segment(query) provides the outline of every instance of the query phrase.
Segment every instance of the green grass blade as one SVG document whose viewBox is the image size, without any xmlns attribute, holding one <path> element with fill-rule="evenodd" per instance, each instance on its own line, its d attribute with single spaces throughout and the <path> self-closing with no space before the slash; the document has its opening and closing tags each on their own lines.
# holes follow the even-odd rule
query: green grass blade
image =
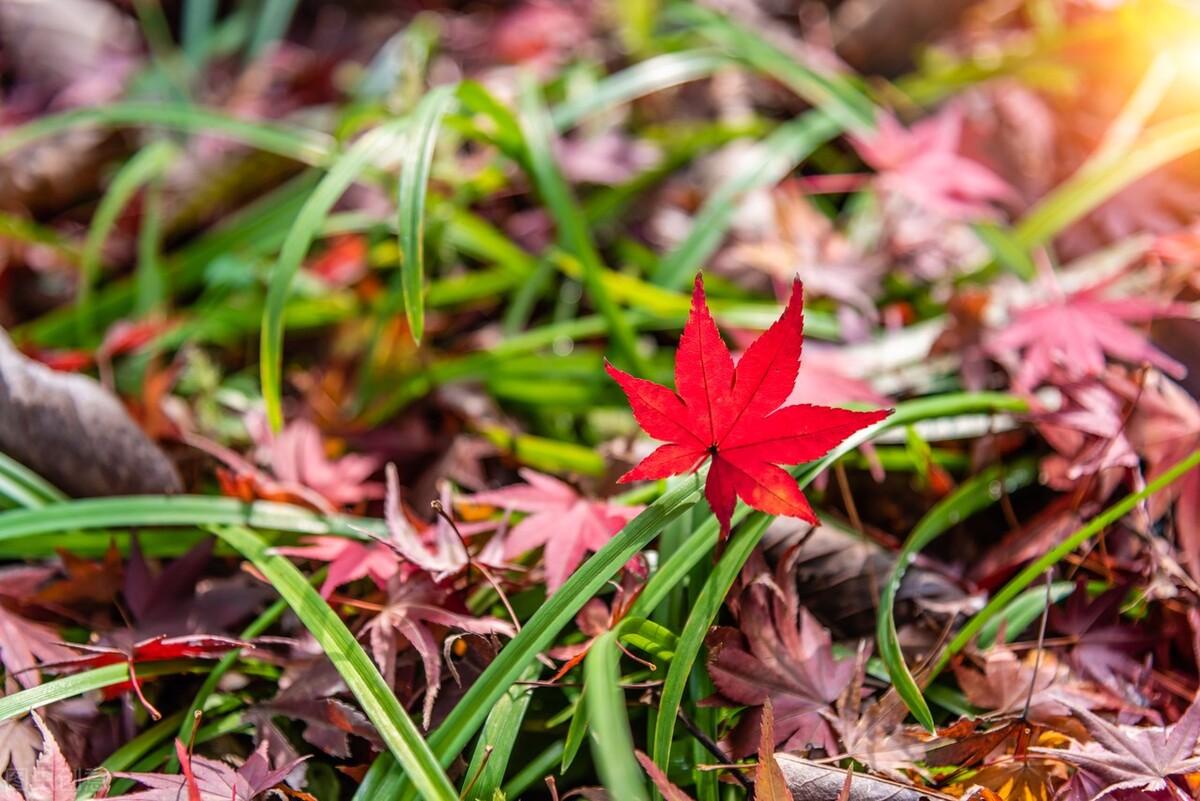
<svg viewBox="0 0 1200 801">
<path fill-rule="evenodd" d="M 825 112 L 843 128 L 853 132 L 867 132 L 875 127 L 876 107 L 869 97 L 845 77 L 827 74 L 820 70 L 803 64 L 771 42 L 719 13 L 697 4 L 677 5 L 670 14 L 674 19 L 694 28 L 699 34 L 757 70 L 781 82 L 813 106 Z"/>
<path fill-rule="evenodd" d="M 621 632 L 619 627 L 603 634 L 593 642 L 584 663 L 585 700 L 592 737 L 592 751 L 599 775 L 611 798 L 632 801 L 649 801 L 642 770 L 635 759 L 633 739 L 625 707 L 626 700 L 619 669 L 620 650 L 616 645 Z"/>
<path fill-rule="evenodd" d="M 167 140 L 157 140 L 139 151 L 122 166 L 114 176 L 99 204 L 90 225 L 81 256 L 79 283 L 75 302 L 77 335 L 82 343 L 95 334 L 91 307 L 93 287 L 99 276 L 103 245 L 116 223 L 121 212 L 141 187 L 163 172 L 177 155 L 177 148 Z"/>
<path fill-rule="evenodd" d="M 252 59 L 259 57 L 272 45 L 281 39 L 287 32 L 298 4 L 298 0 L 264 0 L 253 30 L 248 47 L 248 56 Z"/>
<path fill-rule="evenodd" d="M 1000 613 L 980 629 L 976 644 L 980 650 L 986 650 L 994 644 L 1003 626 L 1005 642 L 1013 642 L 1036 620 L 1040 617 L 1047 604 L 1047 592 L 1044 586 L 1034 586 L 1026 590 L 1016 598 Z M 1050 604 L 1057 603 L 1074 592 L 1077 585 L 1069 580 L 1051 583 L 1049 594 Z"/>
<path fill-rule="evenodd" d="M 1015 228 L 1014 235 L 1019 242 L 1031 249 L 1045 244 L 1071 224 L 1080 219 L 1120 190 L 1156 169 L 1200 148 L 1200 112 L 1174 118 L 1147 129 L 1123 158 L 1098 165 L 1093 169 L 1080 171 L 1058 186 L 1027 213 Z"/>
<path fill-rule="evenodd" d="M 400 287 L 411 336 L 419 343 L 424 333 L 424 244 L 426 195 L 433 158 L 441 121 L 454 99 L 455 86 L 442 86 L 428 92 L 414 110 L 412 127 L 408 133 L 398 192 L 399 232 L 402 260 L 400 268 Z M 387 312 L 395 307 L 389 300 Z"/>
<path fill-rule="evenodd" d="M 465 775 L 464 783 L 473 782 L 469 797 L 464 791 L 463 796 L 489 801 L 497 790 L 501 788 L 510 758 L 533 694 L 533 688 L 515 683 L 497 702 L 489 714 L 482 730 L 474 753 Z M 536 681 L 541 674 L 543 667 L 535 662 L 521 675 L 524 681 Z"/>
<path fill-rule="evenodd" d="M 182 45 L 185 57 L 194 71 L 203 65 L 209 54 L 210 41 L 217 16 L 218 0 L 186 0 L 183 4 L 183 14 L 181 26 Z"/>
<path fill-rule="evenodd" d="M 39 475 L 6 454 L 0 451 L 0 493 L 15 504 L 25 508 L 36 508 L 67 500 L 67 496 Z"/>
<path fill-rule="evenodd" d="M 694 665 L 703 645 L 706 636 L 737 576 L 774 518 L 766 515 L 755 515 L 751 521 L 739 527 L 701 589 L 693 604 L 685 626 L 679 636 L 675 657 L 671 662 L 662 688 L 651 753 L 656 764 L 665 769 L 670 756 L 676 718 Z"/>
<path fill-rule="evenodd" d="M 30 143 L 78 126 L 117 127 L 156 127 L 223 137 L 263 150 L 316 166 L 324 165 L 332 159 L 335 149 L 333 140 L 323 133 L 275 124 L 241 120 L 218 111 L 194 105 L 144 102 L 129 102 L 74 109 L 54 115 L 45 116 L 12 130 L 0 137 L 0 158 Z"/>
<path fill-rule="evenodd" d="M 141 224 L 137 239 L 137 265 L 135 274 L 136 298 L 135 313 L 142 315 L 164 307 L 168 297 L 166 277 L 162 264 L 161 252 L 163 237 L 163 175 L 153 176 L 146 189 Z"/>
<path fill-rule="evenodd" d="M 706 50 L 690 50 L 653 57 L 607 77 L 598 83 L 593 90 L 570 99 L 554 108 L 551 114 L 553 124 L 560 131 L 569 129 L 588 117 L 661 90 L 710 76 L 719 69 L 730 64 L 730 59 L 718 53 Z"/>
<path fill-rule="evenodd" d="M 685 238 L 661 259 L 652 276 L 654 284 L 677 289 L 686 285 L 720 245 L 734 217 L 738 199 L 749 191 L 777 183 L 818 147 L 840 132 L 842 126 L 823 111 L 813 111 L 783 125 L 755 146 L 754 154 L 746 159 L 754 165 L 730 176 L 711 192 L 697 213 Z"/>
<path fill-rule="evenodd" d="M 363 170 L 387 150 L 396 146 L 400 133 L 409 121 L 400 118 L 384 124 L 366 133 L 343 155 L 334 163 L 306 201 L 288 232 L 270 276 L 266 305 L 263 317 L 260 350 L 260 376 L 268 420 L 276 431 L 282 427 L 283 314 L 294 277 L 332 207 Z"/>
<path fill-rule="evenodd" d="M 298 506 L 262 501 L 246 504 L 236 499 L 211 496 L 159 496 L 155 495 L 94 498 L 58 502 L 38 508 L 13 510 L 0 514 L 0 542 L 60 532 L 127 528 L 190 527 L 212 524 L 243 525 L 259 529 L 274 530 L 313 535 L 334 535 L 363 539 L 363 530 L 381 536 L 387 533 L 382 520 L 344 516 L 325 516 Z"/>
<path fill-rule="evenodd" d="M 401 767 L 410 778 L 422 797 L 428 801 L 458 801 L 457 793 L 415 725 L 358 641 L 324 599 L 318 594 L 294 565 L 284 557 L 271 552 L 266 542 L 245 527 L 211 527 L 212 532 L 241 553 L 265 576 L 324 650 Z"/>
<path fill-rule="evenodd" d="M 620 308 L 612 301 L 602 281 L 603 264 L 591 236 L 589 225 L 555 161 L 553 142 L 554 132 L 536 86 L 528 77 L 523 83 L 520 98 L 520 121 L 525 140 L 525 151 L 532 179 L 558 229 L 558 235 L 565 249 L 579 260 L 582 271 L 582 282 L 591 301 L 608 325 L 609 333 L 621 361 L 642 375 L 648 372 L 644 361 L 639 354 L 633 329 Z"/>
<path fill-rule="evenodd" d="M 959 652 L 992 620 L 1004 611 L 1031 584 L 1082 544 L 1117 521 L 1147 498 L 1164 489 L 1200 464 L 1200 447 L 1147 484 L 1142 490 L 1129 494 L 1105 510 L 1046 553 L 1025 567 L 990 599 L 983 609 L 976 613 L 951 640 L 935 665 L 934 674 L 944 669 L 955 654 Z"/>
<path fill-rule="evenodd" d="M 85 693 L 130 681 L 129 665 L 123 662 L 65 676 L 0 698 L 0 722 L 57 702 L 80 696 Z M 174 660 L 136 665 L 136 675 L 140 678 L 151 678 L 171 674 L 196 671 L 203 668 L 197 662 L 185 660 Z"/>
<path fill-rule="evenodd" d="M 934 540 L 966 518 L 996 503 L 1002 497 L 1034 482 L 1038 476 L 1036 459 L 1025 459 L 1010 466 L 994 465 L 977 474 L 939 502 L 917 523 L 897 555 L 891 574 L 883 586 L 877 611 L 876 634 L 879 655 L 887 669 L 891 682 L 918 722 L 931 732 L 935 727 L 931 712 L 924 698 L 920 687 L 906 665 L 900 645 L 894 614 L 895 600 L 907 568 L 920 552 Z"/>
</svg>

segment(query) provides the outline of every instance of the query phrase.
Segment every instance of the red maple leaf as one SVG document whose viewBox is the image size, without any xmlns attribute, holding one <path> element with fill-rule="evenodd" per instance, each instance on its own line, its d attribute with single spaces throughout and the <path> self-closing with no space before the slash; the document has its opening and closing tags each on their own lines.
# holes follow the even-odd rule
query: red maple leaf
<svg viewBox="0 0 1200 801">
<path fill-rule="evenodd" d="M 799 367 L 803 336 L 802 284 L 795 280 L 792 295 L 780 319 L 750 345 L 736 365 L 708 310 L 701 275 L 697 275 L 690 314 L 682 334 L 675 364 L 676 392 L 606 365 L 607 370 L 625 391 L 638 424 L 651 436 L 667 442 L 621 478 L 622 482 L 663 478 L 696 470 L 706 460 L 711 461 L 704 493 L 721 526 L 721 537 L 727 536 L 736 498 L 768 514 L 793 516 L 815 523 L 817 519 L 794 479 L 778 464 L 798 464 L 819 458 L 856 431 L 885 418 L 891 411 L 861 412 L 802 404 L 782 406 L 793 390 Z"/>
<path fill-rule="evenodd" d="M 215 659 L 232 650 L 249 647 L 251 643 L 222 636 L 196 635 L 172 637 L 158 635 L 138 642 L 126 649 L 110 646 L 73 644 L 72 647 L 86 652 L 86 654 L 57 663 L 45 665 L 46 669 L 74 672 L 122 663 L 127 663 L 129 671 L 129 681 L 109 686 L 105 690 L 106 697 L 114 697 L 129 689 L 133 690 L 145 708 L 156 721 L 162 716 L 142 693 L 141 680 L 137 675 L 135 668 L 139 664 L 187 659 Z"/>
</svg>

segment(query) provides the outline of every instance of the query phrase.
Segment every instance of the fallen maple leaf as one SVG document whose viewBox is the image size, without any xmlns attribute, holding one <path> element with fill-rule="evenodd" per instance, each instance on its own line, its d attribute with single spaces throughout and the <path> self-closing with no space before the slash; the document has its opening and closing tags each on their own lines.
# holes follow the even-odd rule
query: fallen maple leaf
<svg viewBox="0 0 1200 801">
<path fill-rule="evenodd" d="M 777 740 L 774 727 L 774 714 L 772 704 L 769 698 L 764 702 L 762 710 L 761 728 L 754 782 L 754 801 L 792 801 L 792 794 L 774 753 L 774 747 Z"/>
<path fill-rule="evenodd" d="M 504 634 L 511 637 L 516 632 L 509 623 L 490 617 L 475 618 L 464 610 L 460 612 L 450 608 L 451 594 L 446 587 L 436 584 L 423 574 L 417 574 L 404 580 L 397 576 L 388 583 L 387 603 L 378 608 L 378 614 L 367 623 L 362 631 L 368 636 L 372 653 L 385 680 L 394 687 L 397 657 L 400 651 L 397 634 L 417 651 L 423 664 L 426 681 L 425 701 L 423 707 L 423 723 L 427 729 L 432 719 L 433 709 L 441 684 L 442 642 L 430 626 L 439 626 L 480 635 Z"/>
<path fill-rule="evenodd" d="M 173 637 L 158 635 L 136 643 L 125 649 L 110 646 L 75 644 L 70 646 L 87 653 L 61 662 L 44 665 L 46 669 L 64 672 L 72 672 L 97 668 L 126 662 L 129 670 L 129 681 L 105 687 L 105 697 L 113 697 L 132 688 L 141 702 L 154 719 L 160 719 L 161 715 L 145 697 L 141 688 L 141 680 L 136 673 L 136 666 L 140 664 L 185 659 L 215 659 L 232 650 L 249 647 L 251 643 L 226 637 L 197 635 Z"/>
<path fill-rule="evenodd" d="M 1022 391 L 1032 391 L 1053 375 L 1059 374 L 1072 381 L 1103 374 L 1107 356 L 1136 365 L 1147 363 L 1176 378 L 1186 375 L 1185 367 L 1148 342 L 1144 335 L 1130 327 L 1130 323 L 1146 323 L 1159 318 L 1189 316 L 1187 306 L 1137 298 L 1104 299 L 1094 290 L 1085 290 L 1019 310 L 1005 329 L 986 337 L 985 350 L 1013 373 L 1013 387 Z"/>
<path fill-rule="evenodd" d="M 710 463 L 704 494 L 720 524 L 722 538 L 728 535 L 736 498 L 767 514 L 794 516 L 815 524 L 816 517 L 794 479 L 777 464 L 798 464 L 819 458 L 856 431 L 886 417 L 890 411 L 862 412 L 807 405 L 781 406 L 792 391 L 798 373 L 803 336 L 802 282 L 796 279 L 788 304 L 779 320 L 750 345 L 736 366 L 706 305 L 702 276 L 697 274 L 690 314 L 681 338 L 675 366 L 676 392 L 646 380 L 635 378 L 606 363 L 606 369 L 625 391 L 638 424 L 650 435 L 666 442 L 619 480 L 623 482 L 662 478 L 694 471 L 707 459 Z"/>
<path fill-rule="evenodd" d="M 1137 727 L 1113 724 L 1080 707 L 1073 707 L 1072 712 L 1092 737 L 1092 742 L 1074 745 L 1069 749 L 1034 748 L 1030 750 L 1066 762 L 1088 775 L 1093 787 L 1099 788 L 1092 796 L 1092 801 L 1110 797 L 1121 801 L 1157 797 L 1187 801 L 1194 798 L 1183 777 L 1200 771 L 1200 755 L 1195 754 L 1200 731 L 1200 702 L 1194 702 L 1174 725 L 1163 727 Z"/>
<path fill-rule="evenodd" d="M 31 716 L 42 738 L 42 749 L 31 771 L 19 776 L 23 793 L 19 792 L 4 780 L 0 779 L 0 801 L 74 801 L 76 794 L 73 771 L 63 755 L 57 742 L 39 715 L 33 712 Z"/>
<path fill-rule="evenodd" d="M 733 754 L 737 759 L 754 751 L 764 705 L 770 700 L 774 706 L 776 743 L 786 750 L 802 750 L 812 745 L 834 754 L 837 750 L 837 739 L 823 714 L 854 679 L 856 667 L 855 659 L 835 660 L 830 635 L 808 611 L 798 604 L 792 571 L 799 548 L 795 548 L 781 560 L 773 578 L 752 566 L 744 575 L 751 576 L 739 597 L 732 603 L 747 647 L 735 630 L 719 629 L 710 636 L 708 672 L 721 697 L 737 704 L 756 707 L 744 714 L 730 737 Z"/>
<path fill-rule="evenodd" d="M 253 754 L 237 769 L 221 761 L 190 755 L 177 740 L 177 752 L 181 758 L 182 775 L 144 772 L 114 773 L 118 777 L 135 781 L 146 788 L 125 794 L 112 797 L 108 801 L 246 801 L 254 801 L 280 783 L 302 760 L 297 760 L 271 770 L 267 742 L 260 743 Z"/>
<path fill-rule="evenodd" d="M 882 188 L 905 195 L 914 201 L 952 220 L 995 217 L 994 203 L 1011 202 L 1017 198 L 1015 190 L 1005 181 L 981 163 L 958 153 L 964 118 L 958 106 L 947 105 L 932 116 L 918 122 L 906 129 L 892 114 L 879 113 L 874 133 L 852 137 L 852 143 L 863 159 L 879 173 L 878 184 Z"/>
<path fill-rule="evenodd" d="M 404 511 L 398 479 L 394 467 L 389 464 L 386 472 L 385 519 L 388 535 L 369 541 L 358 541 L 344 537 L 314 536 L 304 538 L 301 545 L 275 549 L 281 554 L 329 562 L 329 570 L 320 592 L 327 598 L 336 588 L 368 576 L 383 590 L 392 578 L 402 573 L 405 564 L 429 573 L 435 581 L 440 581 L 468 567 L 472 562 L 487 567 L 501 567 L 504 563 L 499 551 L 499 539 L 493 538 L 474 556 L 469 555 L 459 535 L 470 536 L 496 529 L 495 522 L 460 523 L 457 530 L 441 515 L 431 524 L 425 525 L 415 521 Z M 441 503 L 444 509 L 452 508 L 449 486 L 443 485 Z"/>
<path fill-rule="evenodd" d="M 0 604 L 0 660 L 10 676 L 26 688 L 39 684 L 39 674 L 34 668 L 39 664 L 48 664 L 71 658 L 74 653 L 62 645 L 59 633 L 50 626 L 29 620 Z M 0 597 L 17 602 L 34 597 L 37 588 L 54 572 L 50 568 L 34 566 L 19 566 L 0 570 Z"/>
<path fill-rule="evenodd" d="M 550 476 L 528 469 L 521 469 L 519 474 L 527 483 L 474 494 L 470 498 L 471 503 L 489 505 L 529 514 L 526 518 L 512 528 L 504 540 L 504 558 L 510 559 L 543 545 L 547 589 L 550 594 L 556 591 L 579 565 L 587 552 L 599 550 L 628 522 L 641 512 L 644 507 L 623 505 L 584 497 L 568 484 Z"/>
<path fill-rule="evenodd" d="M 372 455 L 348 454 L 333 460 L 327 456 L 320 430 L 310 421 L 302 419 L 294 420 L 277 433 L 272 432 L 264 414 L 256 412 L 246 416 L 247 428 L 258 447 L 260 461 L 268 465 L 276 478 L 285 484 L 295 484 L 312 489 L 336 507 L 346 506 L 381 497 L 383 493 L 383 487 L 366 479 L 380 467 L 380 460 Z"/>
<path fill-rule="evenodd" d="M 973 705 L 1000 715 L 1021 713 L 1028 704 L 1027 720 L 1041 723 L 1049 723 L 1066 716 L 1070 713 L 1065 701 L 1072 700 L 1081 706 L 1087 702 L 1087 697 L 1071 686 L 1069 672 L 1065 666 L 1058 663 L 1052 654 L 1030 652 L 1023 661 L 1010 648 L 995 645 L 983 658 L 982 670 L 976 670 L 960 665 L 955 665 L 955 675 L 966 698 Z"/>
</svg>

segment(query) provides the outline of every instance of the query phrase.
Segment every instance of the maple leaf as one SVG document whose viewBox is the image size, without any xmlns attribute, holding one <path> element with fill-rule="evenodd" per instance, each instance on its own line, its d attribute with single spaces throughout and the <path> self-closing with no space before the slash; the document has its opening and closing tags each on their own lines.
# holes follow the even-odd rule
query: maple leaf
<svg viewBox="0 0 1200 801">
<path fill-rule="evenodd" d="M 142 693 L 142 680 L 137 676 L 135 668 L 140 664 L 185 659 L 216 659 L 231 650 L 249 647 L 251 643 L 226 637 L 198 635 L 172 637 L 158 635 L 133 644 L 126 648 L 101 645 L 72 644 L 72 648 L 86 652 L 85 654 L 44 666 L 48 669 L 64 672 L 73 672 L 122 663 L 127 663 L 129 670 L 129 681 L 108 686 L 104 690 L 106 697 L 114 697 L 129 689 L 133 690 L 147 711 L 157 720 L 162 716 Z"/>
<path fill-rule="evenodd" d="M 1035 419 L 1039 433 L 1057 452 L 1042 461 L 1041 472 L 1044 482 L 1058 490 L 1073 490 L 1080 478 L 1114 471 L 1121 474 L 1139 466 L 1139 458 L 1126 434 L 1127 416 L 1124 402 L 1101 379 L 1089 377 L 1078 381 L 1060 382 L 1061 402 L 1057 411 L 1037 415 Z"/>
<path fill-rule="evenodd" d="M 832 298 L 856 310 L 867 320 L 876 320 L 877 314 L 874 298 L 878 292 L 883 264 L 880 259 L 866 257 L 834 228 L 829 218 L 816 209 L 794 182 L 784 182 L 772 194 L 775 208 L 774 235 L 761 241 L 735 246 L 732 257 L 785 283 L 799 277 L 810 295 Z"/>
<path fill-rule="evenodd" d="M 23 772 L 20 765 L 16 765 L 22 791 L 18 791 L 6 781 L 0 779 L 0 801 L 74 801 L 76 794 L 73 772 L 54 737 L 38 713 L 31 713 L 32 720 L 41 735 L 42 747 L 40 754 L 31 768 Z"/>
<path fill-rule="evenodd" d="M 1091 797 L 1092 801 L 1105 798 L 1122 799 L 1147 798 L 1147 794 L 1161 794 L 1161 798 L 1182 801 L 1193 798 L 1184 780 L 1185 776 L 1200 771 L 1200 755 L 1195 754 L 1200 731 L 1200 702 L 1194 701 L 1178 721 L 1167 727 L 1141 727 L 1113 724 L 1080 707 L 1072 707 L 1072 712 L 1094 740 L 1082 744 L 1074 743 L 1070 749 L 1035 748 L 1030 750 L 1071 764 L 1087 775 L 1091 785 L 1097 789 Z"/>
<path fill-rule="evenodd" d="M 427 572 L 438 582 L 467 568 L 471 562 L 489 567 L 504 567 L 499 539 L 493 538 L 474 556 L 469 555 L 459 534 L 468 537 L 496 529 L 495 522 L 460 523 L 457 530 L 441 515 L 429 526 L 416 521 L 404 512 L 398 478 L 394 466 L 389 464 L 386 471 L 387 485 L 384 509 L 388 536 L 367 542 L 332 536 L 313 536 L 303 538 L 300 545 L 275 549 L 281 554 L 329 562 L 329 570 L 320 592 L 326 598 L 337 588 L 361 578 L 370 577 L 380 589 L 385 589 L 392 578 L 403 573 L 405 565 Z M 443 509 L 452 509 L 449 485 L 443 484 L 440 498 Z"/>
<path fill-rule="evenodd" d="M 57 662 L 71 657 L 74 653 L 62 645 L 59 633 L 50 626 L 29 620 L 0 603 L 0 660 L 9 675 L 26 688 L 39 684 L 39 674 L 34 668 L 40 664 Z M 19 566 L 0 570 L 0 597 L 17 603 L 35 596 L 36 589 L 54 572 L 50 568 L 31 566 Z"/>
<path fill-rule="evenodd" d="M 819 458 L 857 430 L 883 419 L 890 411 L 862 412 L 801 404 L 781 407 L 791 393 L 798 373 L 803 336 L 802 284 L 797 279 L 782 317 L 748 347 L 736 367 L 708 309 L 701 275 L 697 275 L 690 314 L 681 337 L 675 365 L 676 391 L 627 374 L 607 363 L 605 367 L 627 395 L 636 420 L 649 435 L 667 442 L 619 479 L 623 482 L 661 478 L 695 471 L 706 459 L 710 463 L 705 488 L 706 498 L 720 524 L 722 538 L 728 535 L 736 498 L 767 514 L 797 517 L 815 524 L 816 517 L 794 479 L 778 464 L 798 464 Z"/>
<path fill-rule="evenodd" d="M 1069 712 L 1066 702 L 1071 700 L 1080 705 L 1087 703 L 1088 697 L 1069 685 L 1069 670 L 1054 659 L 1053 654 L 1030 652 L 1023 661 L 1011 649 L 996 645 L 983 658 L 982 670 L 976 670 L 960 665 L 955 665 L 955 675 L 964 694 L 971 704 L 999 715 L 1022 713 L 1028 702 L 1028 719 L 1035 722 L 1049 723 L 1067 716 Z"/>
<path fill-rule="evenodd" d="M 1129 586 L 1116 586 L 1089 600 L 1085 581 L 1080 579 L 1075 590 L 1063 604 L 1051 607 L 1048 619 L 1049 628 L 1056 633 L 1067 637 L 1074 643 L 1068 652 L 1068 662 L 1079 675 L 1104 687 L 1117 688 L 1123 683 L 1137 682 L 1144 666 L 1131 655 L 1145 651 L 1155 641 L 1152 636 L 1136 627 L 1122 624 L 1119 612 L 1129 594 Z"/>
<path fill-rule="evenodd" d="M 693 801 L 692 797 L 672 782 L 667 776 L 654 762 L 649 756 L 640 750 L 635 750 L 635 756 L 665 801 Z"/>
<path fill-rule="evenodd" d="M 384 678 L 391 687 L 395 685 L 397 657 L 400 651 L 397 635 L 417 651 L 425 669 L 426 687 L 423 714 L 424 727 L 428 728 L 432 719 L 433 709 L 441 684 L 442 642 L 430 626 L 438 626 L 480 635 L 502 634 L 511 637 L 516 632 L 509 623 L 491 617 L 477 618 L 449 607 L 453 599 L 447 587 L 435 583 L 424 574 L 419 573 L 403 581 L 398 575 L 388 582 L 388 595 L 385 604 L 376 608 L 378 614 L 364 625 L 363 632 L 368 637 L 373 655 Z M 365 609 L 369 606 L 360 602 L 350 602 Z"/>
<path fill-rule="evenodd" d="M 504 540 L 504 558 L 510 559 L 543 545 L 547 590 L 551 594 L 562 585 L 589 552 L 598 551 L 627 523 L 642 511 L 643 507 L 623 505 L 584 497 L 568 484 L 550 476 L 528 469 L 523 469 L 518 472 L 527 483 L 476 493 L 470 497 L 471 503 L 488 505 L 526 513 L 527 517 L 510 530 Z"/>
<path fill-rule="evenodd" d="M 1200 446 L 1200 405 L 1183 387 L 1152 371 L 1140 385 L 1111 374 L 1108 383 L 1115 392 L 1134 405 L 1128 424 L 1128 439 L 1145 461 L 1145 480 L 1152 481 Z M 1157 520 L 1173 507 L 1175 528 L 1183 560 L 1195 578 L 1200 578 L 1200 467 L 1196 467 L 1148 500 L 1150 518 Z"/>
<path fill-rule="evenodd" d="M 993 204 L 1013 201 L 1017 194 L 1009 184 L 984 165 L 958 153 L 964 117 L 959 106 L 949 105 L 906 129 L 893 115 L 880 112 L 876 129 L 872 134 L 852 137 L 851 141 L 862 158 L 877 171 L 879 188 L 905 195 L 915 202 L 952 220 L 995 217 Z"/>
<path fill-rule="evenodd" d="M 1093 288 L 1062 296 L 1048 302 L 1028 306 L 1016 312 L 1007 327 L 985 338 L 985 350 L 1013 373 L 1013 387 L 1022 391 L 1032 391 L 1053 375 L 1063 375 L 1070 382 L 1102 374 L 1108 357 L 1137 365 L 1147 363 L 1176 378 L 1187 374 L 1184 366 L 1148 342 L 1144 335 L 1130 327 L 1130 323 L 1146 323 L 1162 317 L 1186 317 L 1190 313 L 1187 306 L 1137 298 L 1104 299 Z"/>
<path fill-rule="evenodd" d="M 763 703 L 761 728 L 754 784 L 754 801 L 791 801 L 792 794 L 780 766 L 774 756 L 775 744 L 777 740 L 775 732 L 773 707 L 769 698 Z"/>
<path fill-rule="evenodd" d="M 335 460 L 327 456 L 321 432 L 313 422 L 303 419 L 294 420 L 277 433 L 272 431 L 263 412 L 254 412 L 246 416 L 247 429 L 258 448 L 258 456 L 261 462 L 269 466 L 275 478 L 284 483 L 306 487 L 314 491 L 336 507 L 352 505 L 382 497 L 383 487 L 366 479 L 380 467 L 380 460 L 373 456 L 358 454 L 347 454 Z"/>
<path fill-rule="evenodd" d="M 835 660 L 830 635 L 798 601 L 791 571 L 800 548 L 794 548 L 781 560 L 774 577 L 764 574 L 762 556 L 758 555 L 744 576 L 750 576 L 736 601 L 732 603 L 747 647 L 735 630 L 719 629 L 709 638 L 708 672 L 720 695 L 733 703 L 756 707 L 741 718 L 731 737 L 733 755 L 738 758 L 753 752 L 764 703 L 771 700 L 775 714 L 776 745 L 783 744 L 784 750 L 802 750 L 812 744 L 832 753 L 836 751 L 836 738 L 823 714 L 841 695 L 857 673 L 854 659 Z"/>
<path fill-rule="evenodd" d="M 182 774 L 172 774 L 133 772 L 118 772 L 114 776 L 139 782 L 145 789 L 113 797 L 108 801 L 235 801 L 251 801 L 262 796 L 282 781 L 302 760 L 295 760 L 271 770 L 267 742 L 260 743 L 253 754 L 238 768 L 223 762 L 202 757 L 189 755 L 181 743 L 176 740 L 176 751 L 180 758 Z"/>
</svg>

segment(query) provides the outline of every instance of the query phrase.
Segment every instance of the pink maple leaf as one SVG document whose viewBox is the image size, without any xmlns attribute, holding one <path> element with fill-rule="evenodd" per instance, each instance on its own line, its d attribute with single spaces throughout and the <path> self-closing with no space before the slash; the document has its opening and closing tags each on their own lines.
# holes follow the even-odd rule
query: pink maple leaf
<svg viewBox="0 0 1200 801">
<path fill-rule="evenodd" d="M 1048 302 L 1030 306 L 1018 311 L 1008 326 L 985 340 L 985 350 L 1014 373 L 1013 387 L 1021 391 L 1032 391 L 1052 375 L 1062 375 L 1073 381 L 1104 372 L 1107 357 L 1138 365 L 1147 363 L 1176 378 L 1186 375 L 1185 367 L 1148 342 L 1145 335 L 1130 327 L 1130 323 L 1145 323 L 1164 317 L 1188 316 L 1189 308 L 1182 304 L 1165 303 L 1139 298 L 1103 299 L 1093 289 L 1079 292 Z"/>
<path fill-rule="evenodd" d="M 527 517 L 512 528 L 505 540 L 504 557 L 510 559 L 543 545 L 547 588 L 551 594 L 559 588 L 583 560 L 586 553 L 597 551 L 642 510 L 642 506 L 628 506 L 582 496 L 569 485 L 553 477 L 528 469 L 522 469 L 519 474 L 527 482 L 471 495 L 471 502 L 526 513 Z"/>
<path fill-rule="evenodd" d="M 1014 201 L 1017 196 L 1013 188 L 986 166 L 959 153 L 963 116 L 959 107 L 950 105 L 906 129 L 893 115 L 882 113 L 878 116 L 876 131 L 870 135 L 853 137 L 852 142 L 862 158 L 877 171 L 880 188 L 901 194 L 953 221 L 995 216 L 994 204 Z"/>
<path fill-rule="evenodd" d="M 503 567 L 499 540 L 494 538 L 474 557 L 469 556 L 464 543 L 449 522 L 440 517 L 432 524 L 424 525 L 414 521 L 404 513 L 398 479 L 394 466 L 389 464 L 386 471 L 387 486 L 385 506 L 386 537 L 363 541 L 335 536 L 306 536 L 298 546 L 277 548 L 278 553 L 330 563 L 329 570 L 320 592 L 327 598 L 336 588 L 368 576 L 382 589 L 408 565 L 413 569 L 430 573 L 436 581 L 440 581 L 466 568 L 471 561 L 490 567 Z M 495 529 L 496 523 L 481 522 L 458 525 L 459 534 L 470 536 Z M 449 486 L 443 485 L 441 502 L 444 508 L 451 509 Z"/>
<path fill-rule="evenodd" d="M 31 770 L 19 776 L 24 793 L 19 792 L 4 780 L 0 779 L 0 801 L 74 801 L 76 794 L 74 773 L 49 729 L 37 713 L 32 713 L 32 718 L 42 738 L 42 750 Z"/>
<path fill-rule="evenodd" d="M 268 466 L 276 479 L 287 484 L 296 484 L 313 490 L 337 508 L 381 497 L 384 489 L 380 484 L 366 480 L 380 467 L 380 460 L 373 455 L 349 454 L 333 460 L 328 457 L 320 430 L 310 420 L 298 419 L 288 424 L 277 434 L 271 431 L 264 414 L 252 413 L 246 417 L 247 428 L 257 446 L 260 461 Z"/>
</svg>

